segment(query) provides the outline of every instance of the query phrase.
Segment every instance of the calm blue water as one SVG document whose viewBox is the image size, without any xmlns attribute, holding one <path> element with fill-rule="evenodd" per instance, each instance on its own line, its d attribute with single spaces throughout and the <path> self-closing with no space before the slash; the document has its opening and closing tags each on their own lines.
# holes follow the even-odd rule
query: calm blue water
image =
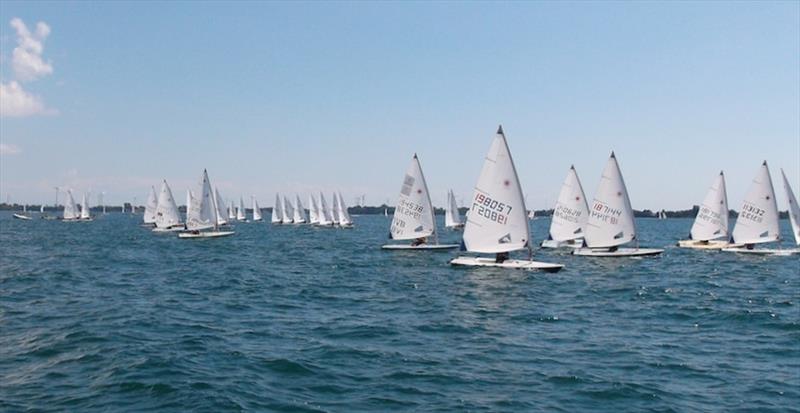
<svg viewBox="0 0 800 413">
<path fill-rule="evenodd" d="M 454 253 L 404 253 L 380 251 L 388 230 L 388 217 L 356 216 L 354 231 L 238 223 L 235 237 L 211 240 L 179 240 L 173 235 L 155 235 L 139 226 L 140 216 L 110 214 L 90 223 L 12 220 L 7 212 L 0 214 L 0 410 L 109 411 L 453 411 L 800 411 L 800 257 L 751 257 L 677 249 L 670 246 L 688 231 L 692 220 L 639 220 L 643 246 L 669 246 L 662 258 L 602 260 L 537 251 L 537 259 L 565 263 L 566 269 L 556 274 L 449 267 L 447 261 Z M 535 240 L 541 241 L 550 222 L 545 218 L 533 222 Z M 457 241 L 460 234 L 447 231 L 442 240 Z M 788 222 L 781 222 L 788 238 Z"/>
</svg>

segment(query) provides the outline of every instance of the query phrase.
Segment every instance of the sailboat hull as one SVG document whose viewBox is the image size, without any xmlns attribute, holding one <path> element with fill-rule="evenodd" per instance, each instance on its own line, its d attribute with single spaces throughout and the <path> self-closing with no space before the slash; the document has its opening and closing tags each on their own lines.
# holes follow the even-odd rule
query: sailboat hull
<svg viewBox="0 0 800 413">
<path fill-rule="evenodd" d="M 29 220 L 33 219 L 29 216 L 24 215 L 15 213 L 14 215 L 13 213 L 13 218 L 24 220 Z"/>
<path fill-rule="evenodd" d="M 720 250 L 726 248 L 731 248 L 741 246 L 741 244 L 732 244 L 726 241 L 722 240 L 696 241 L 698 240 L 680 240 L 677 246 L 683 248 L 695 249 L 704 250 Z"/>
<path fill-rule="evenodd" d="M 417 245 L 413 246 L 409 244 L 388 244 L 380 247 L 385 250 L 426 250 L 439 251 L 450 250 L 458 248 L 460 246 L 457 244 L 425 244 Z"/>
<path fill-rule="evenodd" d="M 742 247 L 735 248 L 725 248 L 721 250 L 727 252 L 733 252 L 741 254 L 758 255 L 788 256 L 798 254 L 800 254 L 800 248 L 788 249 L 749 249 Z"/>
<path fill-rule="evenodd" d="M 549 263 L 533 261 L 509 259 L 501 263 L 497 263 L 495 259 L 491 258 L 475 257 L 458 257 L 451 260 L 450 264 L 454 266 L 483 267 L 492 267 L 512 269 L 517 269 L 533 271 L 556 272 L 560 271 L 564 266 L 560 264 Z"/>
<path fill-rule="evenodd" d="M 185 226 L 181 225 L 181 226 L 172 227 L 168 228 L 155 228 L 151 231 L 153 232 L 158 233 L 166 233 L 177 232 L 186 231 Z"/>
<path fill-rule="evenodd" d="M 632 257 L 653 256 L 661 254 L 664 250 L 663 249 L 649 248 L 619 248 L 613 251 L 608 249 L 579 248 L 574 250 L 571 254 L 580 256 L 601 257 Z"/>
<path fill-rule="evenodd" d="M 209 231 L 205 232 L 200 232 L 196 233 L 188 232 L 183 232 L 178 234 L 178 238 L 212 238 L 223 237 L 227 236 L 234 235 L 234 231 Z"/>
<path fill-rule="evenodd" d="M 577 249 L 582 247 L 583 243 L 583 239 L 578 239 L 574 240 L 563 241 L 551 240 L 545 240 L 541 243 L 541 247 L 544 248 L 556 249 L 561 248 L 570 248 Z"/>
</svg>

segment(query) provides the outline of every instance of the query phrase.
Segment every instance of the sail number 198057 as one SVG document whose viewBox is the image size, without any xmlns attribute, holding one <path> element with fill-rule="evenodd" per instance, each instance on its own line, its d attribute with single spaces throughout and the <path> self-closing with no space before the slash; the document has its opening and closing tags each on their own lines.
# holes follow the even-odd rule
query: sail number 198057
<svg viewBox="0 0 800 413">
<path fill-rule="evenodd" d="M 495 222 L 502 224 L 506 224 L 508 221 L 508 214 L 512 211 L 512 206 L 503 203 L 493 199 L 481 193 L 477 193 L 476 195 L 471 209 L 480 216 Z"/>
</svg>

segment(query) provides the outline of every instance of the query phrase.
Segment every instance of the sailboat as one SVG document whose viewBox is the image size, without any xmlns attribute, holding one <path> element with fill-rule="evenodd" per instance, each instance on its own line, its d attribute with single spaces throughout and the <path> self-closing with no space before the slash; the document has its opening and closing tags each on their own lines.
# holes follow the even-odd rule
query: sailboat
<svg viewBox="0 0 800 413">
<path fill-rule="evenodd" d="M 338 198 L 336 192 L 333 193 L 332 202 L 332 214 L 331 214 L 333 225 L 338 226 L 340 222 L 340 214 L 339 210 L 340 206 L 338 200 Z"/>
<path fill-rule="evenodd" d="M 600 257 L 621 257 L 657 255 L 662 253 L 664 249 L 646 248 L 639 248 L 634 216 L 627 189 L 614 153 L 612 152 L 603 173 L 591 207 L 584 236 L 584 247 L 573 251 L 573 255 Z M 619 247 L 633 241 L 637 242 L 635 248 L 621 248 Z"/>
<path fill-rule="evenodd" d="M 193 198 L 188 212 L 188 216 L 186 224 L 187 232 L 182 232 L 178 234 L 178 238 L 207 238 L 229 236 L 235 233 L 232 231 L 220 231 L 217 213 L 216 198 L 213 194 L 207 172 L 208 171 L 204 170 L 201 184 L 200 198 Z"/>
<path fill-rule="evenodd" d="M 779 215 L 773 186 L 767 162 L 764 161 L 746 194 L 732 233 L 731 243 L 744 245 L 725 249 L 721 251 L 749 254 L 774 255 L 789 255 L 800 251 L 789 249 L 785 250 L 781 249 L 755 248 L 757 244 L 780 242 Z"/>
<path fill-rule="evenodd" d="M 305 210 L 298 195 L 296 195 L 295 203 L 293 209 L 293 224 L 303 224 L 307 222 L 305 214 Z"/>
<path fill-rule="evenodd" d="M 271 217 L 271 224 L 282 224 L 283 216 L 283 207 L 280 196 L 279 194 L 276 194 L 274 208 L 273 206 Z"/>
<path fill-rule="evenodd" d="M 63 221 L 78 221 L 80 218 L 80 213 L 76 204 L 73 197 L 71 190 L 67 190 L 67 197 L 66 201 L 64 205 L 63 216 Z"/>
<path fill-rule="evenodd" d="M 240 195 L 240 200 L 239 205 L 236 212 L 236 217 L 237 221 L 241 221 L 245 223 L 246 219 L 245 209 L 243 199 Z"/>
<path fill-rule="evenodd" d="M 658 214 L 658 218 L 661 220 L 663 220 L 667 219 L 667 215 L 665 210 L 662 209 Z"/>
<path fill-rule="evenodd" d="M 455 197 L 452 191 L 453 190 L 449 190 L 447 196 L 447 204 L 445 210 L 445 227 L 447 228 L 456 229 L 463 228 L 464 224 L 461 219 Z"/>
<path fill-rule="evenodd" d="M 313 194 L 309 194 L 309 223 L 316 226 L 320 221 L 320 213 L 318 205 L 315 198 Z"/>
<path fill-rule="evenodd" d="M 254 222 L 258 222 L 263 220 L 262 215 L 261 209 L 259 207 L 256 198 L 255 200 L 255 196 L 251 196 L 252 200 L 253 208 L 253 213 L 252 213 Z"/>
<path fill-rule="evenodd" d="M 90 208 L 88 204 L 88 199 L 89 197 L 87 193 L 84 193 L 82 200 L 79 219 L 82 221 L 92 221 L 93 219 L 91 216 L 90 212 Z"/>
<path fill-rule="evenodd" d="M 232 221 L 236 220 L 236 212 L 233 201 L 230 201 L 226 209 L 227 209 L 227 219 L 228 221 Z"/>
<path fill-rule="evenodd" d="M 319 207 L 319 219 L 318 226 L 329 227 L 334 225 L 331 211 L 328 207 L 323 193 L 320 190 L 319 198 L 320 202 Z"/>
<path fill-rule="evenodd" d="M 540 244 L 544 248 L 558 248 L 562 247 L 579 248 L 583 245 L 584 232 L 589 214 L 589 209 L 583 188 L 573 164 L 570 168 L 561 188 L 553 213 L 548 238 Z"/>
<path fill-rule="evenodd" d="M 157 203 L 156 216 L 154 232 L 167 232 L 180 231 L 185 229 L 185 225 L 181 222 L 178 208 L 175 201 L 171 190 L 165 179 L 162 184 Z"/>
<path fill-rule="evenodd" d="M 384 216 L 387 217 L 388 217 L 389 213 L 388 215 L 388 208 L 384 208 Z"/>
<path fill-rule="evenodd" d="M 293 224 L 294 209 L 291 202 L 288 197 L 284 196 L 283 201 L 283 211 L 282 224 Z"/>
<path fill-rule="evenodd" d="M 526 208 L 519 180 L 501 125 L 492 141 L 485 159 L 481 173 L 476 184 L 469 213 L 464 228 L 462 249 L 471 252 L 489 254 L 496 254 L 496 258 L 460 256 L 450 261 L 450 265 L 495 267 L 558 272 L 564 265 L 527 260 L 509 259 L 508 254 L 513 251 L 526 250 L 532 257 L 530 228 L 526 213 Z"/>
<path fill-rule="evenodd" d="M 223 206 L 225 205 L 224 201 L 219 192 L 217 187 L 214 188 L 215 204 L 215 211 L 219 225 L 223 226 L 228 224 L 226 217 L 222 210 Z"/>
<path fill-rule="evenodd" d="M 348 208 L 344 201 L 344 199 L 340 193 L 338 193 L 338 198 L 339 206 L 338 210 L 339 216 L 339 224 L 338 222 L 339 227 L 348 229 L 353 227 L 353 223 L 348 211 Z"/>
<path fill-rule="evenodd" d="M 389 237 L 394 240 L 415 240 L 410 244 L 391 244 L 383 245 L 381 249 L 392 250 L 444 250 L 458 248 L 458 244 L 439 244 L 436 229 L 436 221 L 426 181 L 417 155 L 415 153 L 405 174 L 391 224 Z M 427 239 L 433 237 L 434 243 L 429 244 Z"/>
<path fill-rule="evenodd" d="M 788 205 L 790 224 L 797 248 L 790 250 L 794 253 L 800 253 L 800 207 L 783 170 L 781 170 L 784 188 L 786 193 Z"/>
<path fill-rule="evenodd" d="M 13 218 L 24 220 L 31 220 L 32 218 L 31 216 L 27 215 L 27 209 L 25 204 L 23 204 L 22 213 L 14 213 L 12 214 Z M 43 205 L 42 208 L 43 210 Z"/>
<path fill-rule="evenodd" d="M 143 217 L 143 223 L 148 226 L 155 226 L 157 203 L 157 198 L 156 193 L 154 187 L 151 186 L 151 191 L 148 196 Z"/>
<path fill-rule="evenodd" d="M 683 248 L 704 249 L 720 249 L 735 246 L 728 242 L 729 234 L 729 213 L 724 173 L 720 171 L 708 191 L 700 207 L 690 232 L 689 239 L 679 241 L 678 246 Z"/>
</svg>

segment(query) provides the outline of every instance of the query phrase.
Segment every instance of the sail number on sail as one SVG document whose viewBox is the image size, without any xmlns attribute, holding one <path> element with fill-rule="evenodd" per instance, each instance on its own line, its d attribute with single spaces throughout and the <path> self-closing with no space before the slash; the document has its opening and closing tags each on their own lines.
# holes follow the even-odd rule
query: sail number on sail
<svg viewBox="0 0 800 413">
<path fill-rule="evenodd" d="M 581 215 L 582 211 L 577 209 L 570 208 L 562 205 L 558 205 L 553 215 L 560 218 L 565 221 L 575 223 L 579 223 L 579 219 Z"/>
<path fill-rule="evenodd" d="M 713 211 L 708 208 L 704 206 L 700 210 L 697 216 L 696 220 L 701 220 L 699 221 L 707 222 L 713 225 L 720 225 L 722 221 L 722 217 L 720 213 Z"/>
<path fill-rule="evenodd" d="M 477 193 L 471 209 L 477 213 L 478 215 L 501 224 L 507 224 L 508 220 L 508 214 L 512 211 L 512 206 L 506 204 L 493 199 L 481 193 Z"/>
<path fill-rule="evenodd" d="M 739 218 L 743 218 L 749 220 L 759 223 L 763 222 L 763 217 L 766 211 L 765 210 L 752 205 L 748 203 L 745 203 L 742 208 L 742 210 L 739 215 Z"/>
<path fill-rule="evenodd" d="M 615 225 L 619 223 L 619 218 L 622 214 L 621 210 L 610 207 L 601 202 L 596 201 L 591 211 L 590 210 L 590 215 L 600 221 L 604 222 L 608 222 Z"/>
<path fill-rule="evenodd" d="M 401 199 L 396 207 L 395 216 L 392 225 L 392 232 L 395 232 L 394 228 L 402 229 L 406 227 L 406 222 L 399 218 L 402 216 L 407 216 L 417 220 L 421 218 L 424 209 L 422 205 L 417 204 L 408 200 Z"/>
</svg>

